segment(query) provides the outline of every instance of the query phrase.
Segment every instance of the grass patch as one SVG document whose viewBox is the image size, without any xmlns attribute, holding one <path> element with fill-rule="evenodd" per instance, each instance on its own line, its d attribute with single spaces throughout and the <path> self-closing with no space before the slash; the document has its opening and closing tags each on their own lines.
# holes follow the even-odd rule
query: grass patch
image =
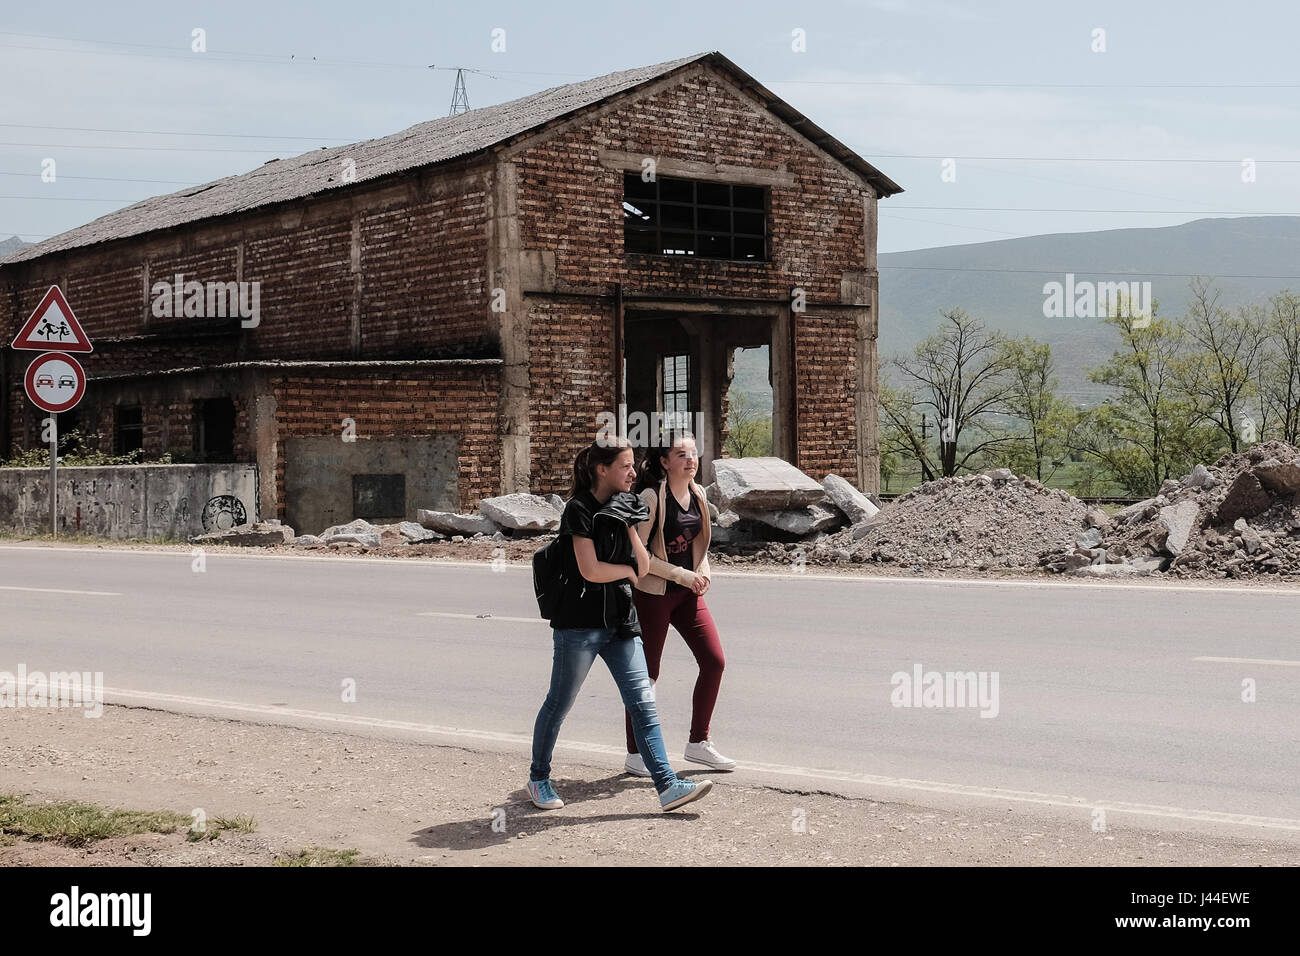
<svg viewBox="0 0 1300 956">
<path fill-rule="evenodd" d="M 274 861 L 273 865 L 285 867 L 350 867 L 359 865 L 360 852 L 356 850 L 340 850 L 322 847 L 308 847 L 289 857 L 283 857 Z"/>
<path fill-rule="evenodd" d="M 248 814 L 232 817 L 217 816 L 207 821 L 206 828 L 202 831 L 190 830 L 187 836 L 188 842 L 198 842 L 204 840 L 214 840 L 224 831 L 250 833 L 256 831 L 256 823 L 253 817 Z"/>
<path fill-rule="evenodd" d="M 148 833 L 173 833 L 190 822 L 189 816 L 172 811 L 112 810 L 90 804 L 73 801 L 49 803 L 32 803 L 22 796 L 0 794 L 0 837 L 16 842 L 18 838 L 51 841 L 74 847 L 81 847 L 106 838 Z"/>
</svg>

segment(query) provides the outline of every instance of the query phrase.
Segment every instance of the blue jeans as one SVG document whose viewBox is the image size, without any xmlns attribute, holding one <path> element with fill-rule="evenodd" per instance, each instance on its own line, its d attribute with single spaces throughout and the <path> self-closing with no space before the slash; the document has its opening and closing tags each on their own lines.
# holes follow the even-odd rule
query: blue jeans
<svg viewBox="0 0 1300 956">
<path fill-rule="evenodd" d="M 640 754 L 660 794 L 672 786 L 677 778 L 668 761 L 658 718 L 653 686 L 649 678 L 641 637 L 616 639 L 614 629 L 598 628 L 557 629 L 553 629 L 554 653 L 550 689 L 535 722 L 530 780 L 538 781 L 550 778 L 551 759 L 562 722 L 574 703 L 581 687 L 597 655 L 604 659 L 618 687 L 627 711 L 632 717 L 634 737 Z"/>
</svg>

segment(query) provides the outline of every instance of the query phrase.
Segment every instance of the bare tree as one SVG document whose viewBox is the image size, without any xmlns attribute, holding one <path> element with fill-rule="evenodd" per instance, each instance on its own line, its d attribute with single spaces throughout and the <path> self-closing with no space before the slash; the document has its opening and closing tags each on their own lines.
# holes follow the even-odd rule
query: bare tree
<svg viewBox="0 0 1300 956">
<path fill-rule="evenodd" d="M 1260 362 L 1257 376 L 1261 409 L 1261 426 L 1274 421 L 1277 437 L 1293 445 L 1300 443 L 1300 296 L 1287 289 L 1270 298 L 1266 327 L 1268 346 Z"/>
<path fill-rule="evenodd" d="M 944 477 L 954 475 L 976 455 L 999 444 L 1016 441 L 1016 436 L 1006 434 L 989 437 L 982 425 L 982 417 L 1005 411 L 1013 385 L 1011 377 L 1015 362 L 1007 346 L 1007 339 L 999 332 L 990 332 L 960 308 L 942 312 L 940 331 L 916 346 L 913 355 L 896 358 L 893 363 L 904 379 L 903 394 L 913 396 L 915 408 L 932 410 L 938 423 L 939 439 L 938 470 Z M 908 415 L 899 430 L 924 463 L 927 459 L 916 447 L 916 436 Z M 971 441 L 959 452 L 959 442 L 972 432 L 984 440 Z"/>
<path fill-rule="evenodd" d="M 1266 339 L 1266 329 L 1261 309 L 1241 308 L 1235 316 L 1218 306 L 1220 295 L 1210 282 L 1198 278 L 1192 281 L 1192 300 L 1181 324 L 1192 350 L 1176 366 L 1179 387 L 1187 396 L 1196 414 L 1216 427 L 1223 435 L 1233 453 L 1238 451 L 1248 401 L 1256 386 L 1256 373 Z"/>
</svg>

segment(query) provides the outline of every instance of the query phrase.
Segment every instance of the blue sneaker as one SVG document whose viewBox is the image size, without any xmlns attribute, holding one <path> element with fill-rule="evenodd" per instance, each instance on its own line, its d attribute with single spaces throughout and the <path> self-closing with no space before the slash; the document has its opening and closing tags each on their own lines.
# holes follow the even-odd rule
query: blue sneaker
<svg viewBox="0 0 1300 956">
<path fill-rule="evenodd" d="M 673 810 L 690 802 L 701 798 L 711 790 L 713 781 L 707 780 L 697 782 L 679 779 L 676 783 L 660 794 L 661 809 L 665 812 Z"/>
<path fill-rule="evenodd" d="M 540 809 L 557 809 L 563 807 L 564 803 L 558 796 L 549 779 L 541 781 L 529 780 L 528 789 L 533 803 Z"/>
</svg>

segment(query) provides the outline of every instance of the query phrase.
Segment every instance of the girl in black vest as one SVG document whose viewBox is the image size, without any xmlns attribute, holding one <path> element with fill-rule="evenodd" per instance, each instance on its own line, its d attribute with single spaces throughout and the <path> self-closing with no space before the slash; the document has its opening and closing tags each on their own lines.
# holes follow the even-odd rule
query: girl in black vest
<svg viewBox="0 0 1300 956">
<path fill-rule="evenodd" d="M 704 597 L 709 587 L 711 571 L 708 557 L 711 523 L 705 492 L 694 479 L 698 469 L 698 454 L 692 434 L 670 431 L 662 446 L 650 449 L 636 488 L 649 508 L 652 517 L 638 526 L 638 537 L 650 547 L 650 568 L 635 584 L 634 599 L 641 624 L 649 677 L 657 681 L 669 624 L 679 632 L 697 661 L 699 673 L 694 687 L 691 728 L 684 759 L 724 771 L 734 770 L 737 762 L 719 752 L 710 739 L 710 725 L 726 663 L 717 629 Z M 625 771 L 640 776 L 650 775 L 634 741 L 632 717 L 625 717 L 627 748 Z"/>
</svg>

